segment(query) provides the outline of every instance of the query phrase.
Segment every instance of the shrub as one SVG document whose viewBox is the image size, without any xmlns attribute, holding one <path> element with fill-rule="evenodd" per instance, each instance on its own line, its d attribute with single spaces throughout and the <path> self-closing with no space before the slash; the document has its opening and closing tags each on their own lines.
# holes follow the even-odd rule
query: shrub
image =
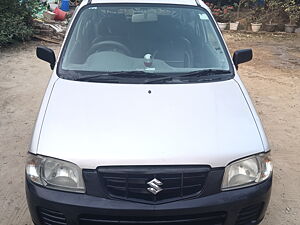
<svg viewBox="0 0 300 225">
<path fill-rule="evenodd" d="M 16 41 L 23 41 L 28 39 L 32 34 L 32 29 L 30 25 L 33 11 L 37 3 L 37 0 L 19 1 L 21 0 L 0 0 L 0 47 Z"/>
<path fill-rule="evenodd" d="M 300 4 L 295 0 L 288 0 L 284 2 L 283 7 L 283 8 L 285 12 L 289 18 L 289 24 L 293 24 L 297 23 L 297 22 L 300 18 Z"/>
</svg>

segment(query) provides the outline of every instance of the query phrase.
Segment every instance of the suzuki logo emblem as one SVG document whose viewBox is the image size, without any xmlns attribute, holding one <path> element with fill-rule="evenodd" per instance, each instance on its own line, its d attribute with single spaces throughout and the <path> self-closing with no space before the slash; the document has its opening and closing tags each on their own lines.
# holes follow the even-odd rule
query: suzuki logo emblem
<svg viewBox="0 0 300 225">
<path fill-rule="evenodd" d="M 164 184 L 163 183 L 157 179 L 155 177 L 154 179 L 150 181 L 147 183 L 150 187 L 146 189 L 150 192 L 155 195 L 156 195 L 163 190 L 160 186 Z"/>
</svg>

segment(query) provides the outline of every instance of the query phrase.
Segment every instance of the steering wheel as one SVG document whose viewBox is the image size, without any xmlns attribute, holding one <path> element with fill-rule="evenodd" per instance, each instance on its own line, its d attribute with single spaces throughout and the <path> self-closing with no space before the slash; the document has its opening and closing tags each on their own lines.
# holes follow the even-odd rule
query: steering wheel
<svg viewBox="0 0 300 225">
<path fill-rule="evenodd" d="M 183 54 L 184 59 L 183 60 L 184 68 L 191 68 L 193 65 L 193 58 L 190 51 L 186 50 L 184 50 L 184 56 Z M 153 54 L 153 58 L 156 59 L 160 59 L 167 63 L 167 64 L 169 63 L 168 59 L 166 59 L 159 57 L 160 52 L 159 50 L 155 50 Z"/>
<path fill-rule="evenodd" d="M 173 40 L 171 41 L 176 44 L 174 45 L 178 45 L 182 44 L 184 47 L 183 52 L 180 51 L 180 53 L 183 53 L 183 61 L 182 61 L 184 69 L 185 68 L 189 68 L 193 67 L 193 52 L 191 47 L 191 43 L 187 38 L 183 37 L 180 37 Z M 167 57 L 165 56 L 169 49 L 170 48 L 174 48 L 174 46 L 172 45 L 167 45 L 166 44 L 167 48 L 154 51 L 153 56 L 153 58 L 157 58 L 162 60 L 166 62 L 168 64 L 168 53 Z M 163 56 L 160 56 L 160 54 L 163 54 Z M 171 59 L 170 63 L 172 61 Z"/>
<path fill-rule="evenodd" d="M 122 53 L 126 55 L 130 55 L 131 53 L 129 49 L 123 44 L 119 42 L 115 41 L 103 41 L 96 43 L 91 46 L 88 52 L 88 56 L 94 53 L 95 52 L 106 51 L 104 50 L 116 51 Z"/>
</svg>

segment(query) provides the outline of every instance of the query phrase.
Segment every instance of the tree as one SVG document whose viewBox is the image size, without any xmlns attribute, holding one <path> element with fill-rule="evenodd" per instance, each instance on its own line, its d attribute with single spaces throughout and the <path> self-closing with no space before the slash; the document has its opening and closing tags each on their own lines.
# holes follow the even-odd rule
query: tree
<svg viewBox="0 0 300 225">
<path fill-rule="evenodd" d="M 266 2 L 265 7 L 268 19 L 269 20 L 269 24 L 272 24 L 273 19 L 277 17 L 278 18 L 282 12 L 283 2 L 279 0 L 266 0 Z"/>
</svg>

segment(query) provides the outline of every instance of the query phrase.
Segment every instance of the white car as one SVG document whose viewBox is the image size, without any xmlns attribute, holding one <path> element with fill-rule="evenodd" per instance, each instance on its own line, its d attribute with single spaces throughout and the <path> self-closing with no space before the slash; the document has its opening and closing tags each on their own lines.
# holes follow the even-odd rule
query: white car
<svg viewBox="0 0 300 225">
<path fill-rule="evenodd" d="M 50 63 L 53 72 L 37 120 L 26 166 L 26 190 L 29 207 L 33 222 L 37 225 L 163 224 L 236 225 L 258 225 L 263 219 L 270 197 L 272 182 L 272 165 L 269 153 L 270 149 L 260 121 L 248 95 L 237 73 L 238 65 L 252 59 L 252 49 L 236 51 L 232 59 L 210 10 L 201 0 L 84 0 L 76 10 L 57 61 L 53 51 L 45 47 L 37 47 L 37 56 Z"/>
</svg>

